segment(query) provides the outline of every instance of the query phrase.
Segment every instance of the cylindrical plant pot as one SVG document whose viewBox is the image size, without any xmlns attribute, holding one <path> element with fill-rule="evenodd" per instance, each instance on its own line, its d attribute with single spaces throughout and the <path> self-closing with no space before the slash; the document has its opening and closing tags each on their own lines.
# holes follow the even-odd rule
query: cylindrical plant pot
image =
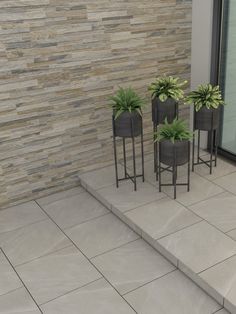
<svg viewBox="0 0 236 314">
<path fill-rule="evenodd" d="M 187 140 L 177 140 L 173 143 L 169 140 L 161 140 L 160 143 L 160 162 L 166 165 L 171 166 L 179 166 L 184 164 L 188 162 L 189 158 L 189 141 Z"/>
<path fill-rule="evenodd" d="M 194 125 L 195 129 L 203 130 L 208 131 L 217 129 L 219 127 L 220 117 L 220 108 L 214 109 L 215 108 L 208 109 L 208 108 L 204 106 L 198 111 L 196 112 L 195 110 L 195 121 Z"/>
<path fill-rule="evenodd" d="M 118 118 L 114 119 L 114 127 L 115 135 L 121 137 L 136 137 L 140 135 L 142 130 L 142 118 L 139 113 L 135 112 L 124 112 L 120 114 Z M 115 112 L 113 114 L 115 118 Z"/>
<path fill-rule="evenodd" d="M 178 106 L 177 102 L 173 99 L 172 98 L 168 98 L 166 101 L 162 102 L 159 98 L 156 97 L 152 99 L 152 120 L 155 125 L 163 124 L 165 122 L 165 118 L 167 118 L 167 121 L 171 124 L 178 114 Z"/>
</svg>

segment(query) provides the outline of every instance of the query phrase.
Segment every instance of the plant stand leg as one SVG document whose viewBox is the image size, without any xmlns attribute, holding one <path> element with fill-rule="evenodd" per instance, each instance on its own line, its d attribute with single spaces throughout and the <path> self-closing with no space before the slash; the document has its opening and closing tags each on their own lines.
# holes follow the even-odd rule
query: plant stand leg
<svg viewBox="0 0 236 314">
<path fill-rule="evenodd" d="M 210 132 L 210 174 L 212 174 L 213 158 L 213 154 L 214 138 L 214 132 L 212 129 Z"/>
<path fill-rule="evenodd" d="M 195 158 L 195 129 L 193 132 L 192 150 L 192 172 L 194 172 L 194 168 Z"/>
<path fill-rule="evenodd" d="M 115 164 L 115 168 L 116 184 L 117 189 L 119 186 L 118 171 L 117 156 L 116 138 L 115 133 L 115 127 L 114 116 L 112 120 L 113 128 L 113 142 L 114 154 Z"/>
<path fill-rule="evenodd" d="M 154 142 L 154 172 L 158 171 L 157 170 L 157 142 Z M 154 135 L 157 131 L 157 127 L 153 122 L 153 129 Z"/>
<path fill-rule="evenodd" d="M 218 129 L 216 129 L 215 132 L 215 167 L 217 167 L 217 163 L 218 153 Z"/>
<path fill-rule="evenodd" d="M 133 159 L 133 173 L 134 190 L 137 191 L 137 184 L 136 169 L 136 162 L 135 147 L 135 143 L 134 130 L 133 121 L 131 118 L 131 122 L 132 138 L 132 143 Z"/>
<path fill-rule="evenodd" d="M 142 166 L 142 179 L 143 183 L 145 181 L 144 172 L 144 146 L 143 131 L 143 120 L 142 122 L 141 137 L 141 150 Z"/>
<path fill-rule="evenodd" d="M 174 193 L 174 199 L 176 199 L 177 189 L 176 185 L 177 181 L 176 183 L 177 179 L 177 173 L 176 158 L 176 151 L 174 148 L 174 160 L 173 173 L 173 177 Z"/>
<path fill-rule="evenodd" d="M 161 152 L 160 143 L 159 144 L 159 151 L 158 166 L 159 180 L 159 192 L 161 192 L 161 165 L 160 156 Z"/>
<path fill-rule="evenodd" d="M 123 138 L 123 152 L 124 166 L 124 177 L 127 178 L 127 166 L 126 155 L 126 151 L 125 138 Z"/>
<path fill-rule="evenodd" d="M 200 140 L 201 132 L 202 131 L 198 130 L 198 141 L 197 156 L 197 161 L 199 164 L 200 160 Z"/>
<path fill-rule="evenodd" d="M 189 193 L 190 189 L 190 141 L 188 144 L 188 181 L 187 190 Z"/>
</svg>

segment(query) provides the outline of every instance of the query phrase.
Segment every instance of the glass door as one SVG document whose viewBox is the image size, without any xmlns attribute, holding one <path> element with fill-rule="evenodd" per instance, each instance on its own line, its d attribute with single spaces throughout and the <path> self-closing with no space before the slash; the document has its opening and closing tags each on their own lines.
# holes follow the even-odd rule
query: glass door
<svg viewBox="0 0 236 314">
<path fill-rule="evenodd" d="M 224 99 L 227 105 L 223 109 L 221 125 L 220 148 L 227 153 L 232 156 L 236 157 L 236 0 L 227 0 L 222 2 L 222 9 L 221 32 L 219 66 L 219 74 L 218 79 L 223 93 Z"/>
</svg>

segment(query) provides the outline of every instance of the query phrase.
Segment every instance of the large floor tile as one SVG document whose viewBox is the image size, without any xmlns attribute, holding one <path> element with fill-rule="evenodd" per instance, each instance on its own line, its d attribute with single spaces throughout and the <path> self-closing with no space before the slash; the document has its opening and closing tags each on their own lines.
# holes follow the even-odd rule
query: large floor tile
<svg viewBox="0 0 236 314">
<path fill-rule="evenodd" d="M 103 216 L 85 223 L 81 224 L 66 230 L 67 235 L 70 237 L 83 252 L 86 256 L 90 258 L 97 255 L 113 249 L 138 238 L 139 236 L 135 233 L 126 225 L 117 218 L 112 214 L 107 215 Z"/>
<path fill-rule="evenodd" d="M 47 217 L 40 208 L 34 201 L 33 201 L 26 203 L 22 204 L 9 208 L 0 211 L 0 233 L 10 231 L 27 225 L 47 218 Z"/>
<path fill-rule="evenodd" d="M 200 276 L 212 287 L 219 293 L 223 295 L 229 304 L 234 304 L 234 310 L 232 310 L 232 313 L 236 313 L 236 271 L 235 273 L 236 267 L 236 256 L 234 256 L 219 264 L 201 273 Z"/>
<path fill-rule="evenodd" d="M 62 228 L 68 228 L 80 223 L 81 223 L 108 213 L 108 211 L 106 208 L 87 192 L 84 192 L 77 195 L 72 196 L 68 198 L 57 201 L 43 206 L 44 209 L 57 224 Z"/>
<path fill-rule="evenodd" d="M 41 221 L 10 232 L 7 232 L 0 234 L 0 245 L 14 266 L 21 264 L 39 257 L 41 256 L 70 245 L 72 243 L 68 239 L 52 221 L 48 219 L 47 220 Z"/>
<path fill-rule="evenodd" d="M 16 269 L 20 276 L 38 304 L 42 304 L 71 291 L 97 279 L 101 277 L 101 276 L 96 270 L 75 247 L 69 247 L 40 258 L 36 260 L 16 267 Z"/>
<path fill-rule="evenodd" d="M 43 313 L 48 314 L 114 314 L 133 314 L 135 313 L 131 308 L 119 295 L 103 278 L 97 281 L 75 291 L 57 299 L 42 306 Z"/>
<path fill-rule="evenodd" d="M 196 273 L 198 273 L 214 265 L 235 254 L 236 254 L 236 242 L 231 239 L 227 236 L 219 231 L 215 228 L 207 223 L 208 222 L 203 221 L 189 227 L 159 240 L 157 240 L 163 247 L 175 256 L 184 264 L 191 269 Z"/>
<path fill-rule="evenodd" d="M 232 173 L 223 177 L 219 178 L 215 180 L 214 181 L 214 182 L 230 192 L 236 194 L 236 183 L 235 185 L 236 179 L 236 172 L 235 172 L 233 173 Z"/>
<path fill-rule="evenodd" d="M 177 270 L 136 290 L 124 296 L 133 307 L 138 312 L 136 313 L 147 314 L 211 314 L 222 307 L 212 299 L 182 273 Z"/>
<path fill-rule="evenodd" d="M 130 243 L 112 251 L 104 254 L 92 259 L 95 264 L 98 268 L 117 290 L 122 294 L 126 293 L 140 286 L 173 270 L 175 268 L 170 263 L 147 244 L 142 240 L 137 240 L 137 241 Z"/>
<path fill-rule="evenodd" d="M 226 232 L 235 228 L 236 228 L 236 196 L 230 193 L 226 192 L 215 196 L 207 200 L 198 203 L 194 205 L 189 207 L 193 211 L 200 216 L 224 232 Z"/>
<path fill-rule="evenodd" d="M 190 186 L 190 190 L 188 193 L 186 187 L 182 187 L 182 186 L 177 187 L 177 200 L 181 203 L 186 206 L 188 206 L 206 199 L 216 195 L 223 192 L 224 190 L 220 188 L 220 187 L 204 178 L 192 172 L 191 177 Z M 171 197 L 173 197 L 173 187 L 164 187 L 163 190 L 164 191 Z"/>
<path fill-rule="evenodd" d="M 201 219 L 183 206 L 173 200 L 166 198 L 162 199 L 137 208 L 126 213 L 127 218 L 128 217 L 145 232 L 155 239 L 160 238 L 169 234 L 177 231 L 183 228 L 193 224 L 201 220 Z"/>
<path fill-rule="evenodd" d="M 23 286 L 17 275 L 5 257 L 1 250 L 0 251 L 0 296 L 7 293 L 20 287 Z M 0 308 L 1 310 L 1 306 Z"/>
<path fill-rule="evenodd" d="M 97 189 L 112 185 L 115 183 L 115 167 L 116 166 L 113 165 L 106 167 L 93 171 L 82 174 L 79 176 L 81 180 L 82 181 L 86 183 L 86 185 L 90 186 L 92 189 L 97 190 Z M 118 166 L 118 170 L 121 177 L 123 174 L 123 169 L 124 168 L 119 165 Z"/>
<path fill-rule="evenodd" d="M 215 180 L 216 178 L 224 176 L 236 171 L 236 167 L 235 164 L 229 162 L 221 158 L 218 158 L 217 165 L 217 167 L 213 167 L 213 171 L 212 174 L 209 174 L 209 167 L 208 167 L 205 165 L 199 165 L 195 166 L 195 172 L 200 175 L 203 176 L 209 180 Z M 209 157 L 208 159 L 207 156 L 203 159 L 205 160 L 209 160 Z"/>
<path fill-rule="evenodd" d="M 85 191 L 84 190 L 81 186 L 79 186 L 68 190 L 67 190 L 52 194 L 48 196 L 38 199 L 37 198 L 37 203 L 41 206 L 47 205 L 56 201 L 64 199 L 78 194 Z"/>
<path fill-rule="evenodd" d="M 126 182 L 121 184 L 117 189 L 115 185 L 104 188 L 97 191 L 103 199 L 117 209 L 123 212 L 143 205 L 162 198 L 166 195 L 159 193 L 155 187 L 148 183 L 139 183 L 137 191 L 134 191 L 132 182 Z"/>
<path fill-rule="evenodd" d="M 0 313 L 3 314 L 40 314 L 40 312 L 37 306 L 33 301 L 28 293 L 25 289 L 26 288 L 20 288 L 10 293 L 0 296 Z"/>
</svg>

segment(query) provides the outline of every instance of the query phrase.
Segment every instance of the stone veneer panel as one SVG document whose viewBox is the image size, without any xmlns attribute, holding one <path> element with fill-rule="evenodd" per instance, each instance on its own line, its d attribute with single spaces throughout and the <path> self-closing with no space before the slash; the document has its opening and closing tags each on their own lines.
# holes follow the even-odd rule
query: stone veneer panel
<svg viewBox="0 0 236 314">
<path fill-rule="evenodd" d="M 38 197 L 73 186 L 77 183 L 76 173 L 81 170 L 97 167 L 110 162 L 113 158 L 111 140 L 111 112 L 107 105 L 107 98 L 120 86 L 132 86 L 147 98 L 148 104 L 145 115 L 145 147 L 147 151 L 152 148 L 150 109 L 150 100 L 147 90 L 147 86 L 155 76 L 163 73 L 176 75 L 190 79 L 191 11 L 191 1 L 183 0 L 69 0 L 0 0 L 0 206 L 4 207 L 24 200 Z M 189 109 L 185 108 L 181 114 L 187 117 Z"/>
</svg>

